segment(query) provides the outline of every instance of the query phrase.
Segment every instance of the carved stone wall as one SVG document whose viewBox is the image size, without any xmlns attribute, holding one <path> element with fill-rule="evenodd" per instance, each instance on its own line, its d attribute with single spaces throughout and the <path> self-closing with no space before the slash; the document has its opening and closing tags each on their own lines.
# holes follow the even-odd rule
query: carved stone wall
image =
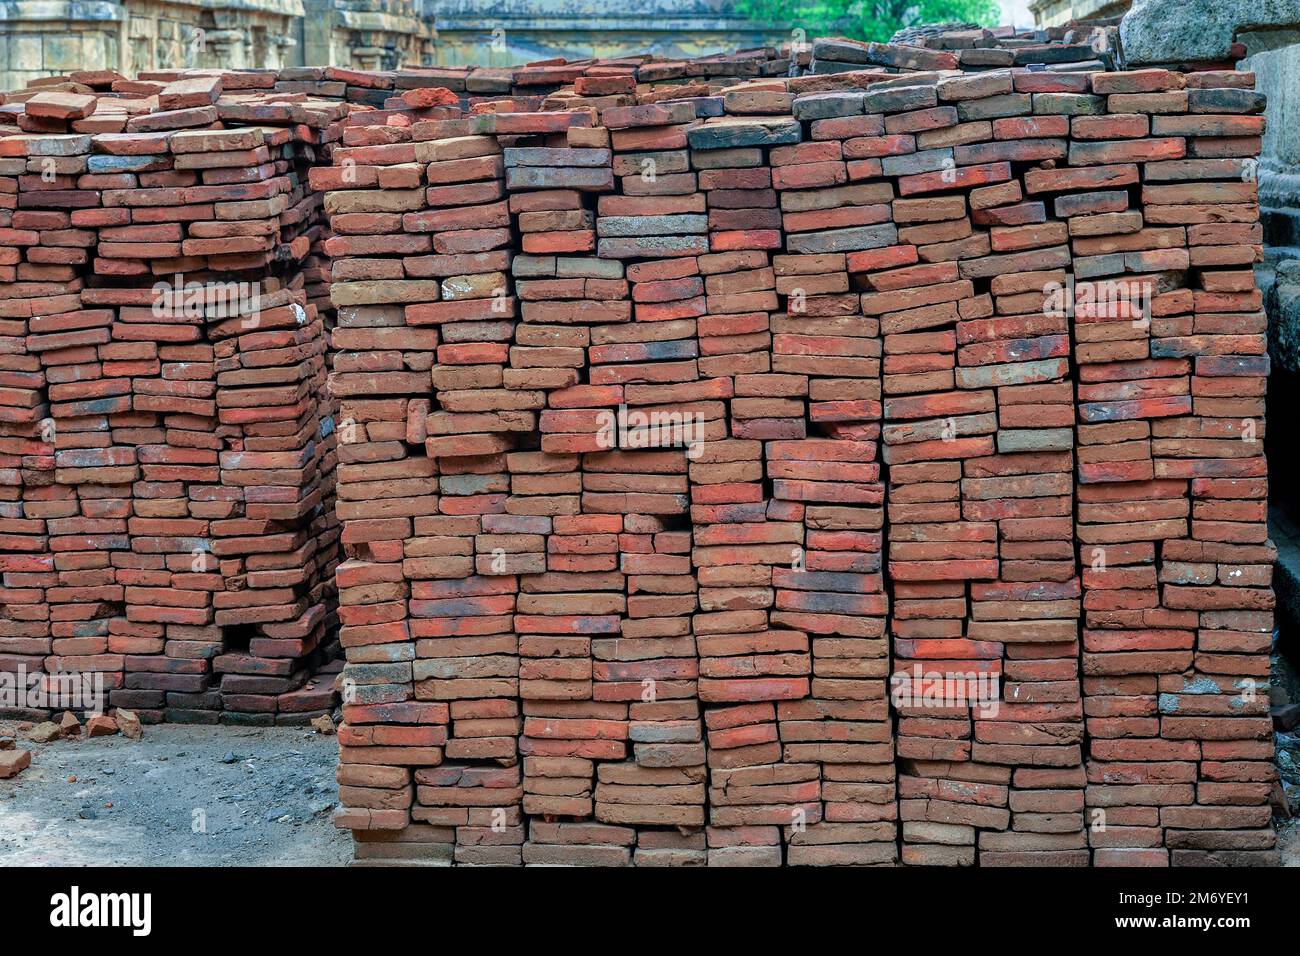
<svg viewBox="0 0 1300 956">
<path fill-rule="evenodd" d="M 747 47 L 777 44 L 791 40 L 790 30 L 775 25 L 754 23 L 735 13 L 731 0 L 645 0 L 634 5 L 610 3 L 605 0 L 426 0 L 437 24 L 438 36 L 435 52 L 437 65 L 477 64 L 487 66 L 501 66 L 561 56 L 569 58 L 612 57 L 637 53 L 651 53 L 671 57 L 695 56 Z"/>
<path fill-rule="evenodd" d="M 303 26 L 302 64 L 307 65 L 343 65 L 358 69 L 388 70 L 432 65 L 435 61 L 434 40 L 436 33 L 432 17 L 424 12 L 418 0 L 304 0 L 306 15 Z"/>
<path fill-rule="evenodd" d="M 149 70 L 188 68 L 275 68 L 298 65 L 340 65 L 360 69 L 388 69 L 432 64 L 435 32 L 431 16 L 422 13 L 416 0 L 88 0 L 0 0 L 0 89 L 22 88 L 30 79 L 76 70 L 110 68 L 131 76 Z"/>
<path fill-rule="evenodd" d="M 752 46 L 775 45 L 793 38 L 789 29 L 753 23 L 733 12 L 731 0 L 648 0 L 635 10 L 595 0 L 0 0 L 0 89 L 20 88 L 32 79 L 74 70 L 111 68 L 132 76 L 141 71 L 190 67 L 267 68 L 333 65 L 376 70 L 442 65 L 504 66 L 560 56 L 575 59 L 649 52 L 671 57 L 689 57 Z"/>
<path fill-rule="evenodd" d="M 124 72 L 134 73 L 148 69 L 165 69 L 183 66 L 240 68 L 279 67 L 295 64 L 295 21 L 303 15 L 301 0 L 190 0 L 180 3 L 165 3 L 154 0 L 131 0 L 125 4 L 129 17 L 127 59 Z"/>
<path fill-rule="evenodd" d="M 150 70 L 192 67 L 279 67 L 298 63 L 298 41 L 303 15 L 302 0 L 181 0 L 172 3 L 155 0 L 45 2 L 41 0 L 5 0 L 0 3 L 0 84 L 6 89 L 20 88 L 33 78 L 75 70 L 109 68 L 131 75 Z"/>
<path fill-rule="evenodd" d="M 19 88 L 31 79 L 83 68 L 119 64 L 121 57 L 129 19 L 126 9 L 121 4 L 104 0 L 57 2 L 46 0 L 3 0 L 0 4 L 0 86 L 5 89 Z"/>
</svg>

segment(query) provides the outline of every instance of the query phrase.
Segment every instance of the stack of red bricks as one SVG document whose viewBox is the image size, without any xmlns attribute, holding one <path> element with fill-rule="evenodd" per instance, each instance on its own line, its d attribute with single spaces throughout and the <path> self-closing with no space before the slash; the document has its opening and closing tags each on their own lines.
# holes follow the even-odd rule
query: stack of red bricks
<svg viewBox="0 0 1300 956">
<path fill-rule="evenodd" d="M 156 719 L 296 722 L 331 706 L 331 685 L 310 677 L 337 637 L 346 651 L 338 823 L 356 832 L 359 857 L 497 864 L 1237 864 L 1271 859 L 1268 658 L 1272 603 L 1262 432 L 1267 359 L 1253 265 L 1261 246 L 1253 174 L 1264 105 L 1245 73 L 1101 73 L 1109 42 L 1091 27 L 1040 33 L 920 33 L 909 46 L 824 41 L 809 55 L 769 49 L 673 63 L 644 57 L 487 70 L 96 73 L 36 82 L 0 107 L 0 668 L 103 673 L 111 701 Z"/>
<path fill-rule="evenodd" d="M 5 560 L 6 628 L 0 639 L 4 669 L 101 674 L 108 705 L 133 708 L 146 720 L 300 722 L 330 710 L 334 692 L 329 679 L 310 679 L 334 642 L 333 573 L 339 541 L 333 502 L 334 443 L 323 323 L 296 267 L 319 239 L 322 200 L 305 178 L 343 109 L 338 104 L 245 91 L 270 85 L 257 74 L 227 74 L 137 83 L 106 73 L 44 83 L 9 98 L 18 131 L 0 140 L 6 177 L 4 304 L 14 415 L 7 416 L 6 489 L 20 489 Z"/>
<path fill-rule="evenodd" d="M 627 69 L 580 75 L 533 113 L 519 97 L 441 118 L 354 114 L 334 168 L 317 174 L 331 217 L 341 414 L 342 642 L 348 652 L 339 823 L 356 831 L 359 857 L 450 859 L 460 863 L 1089 865 L 1248 862 L 1269 859 L 1267 679 L 1271 601 L 1261 434 L 1266 357 L 1252 264 L 1260 241 L 1249 156 L 1258 149 L 1262 103 L 1248 74 L 1000 70 L 901 74 L 857 87 L 823 78 L 763 80 L 676 101 L 632 85 Z"/>
<path fill-rule="evenodd" d="M 1066 318 L 1045 313 L 1043 291 L 1051 277 L 1029 270 L 1069 259 L 1065 224 L 1048 220 L 1041 205 L 1027 200 L 1012 165 L 1064 159 L 1069 118 L 1053 111 L 1051 96 L 1080 88 L 1076 78 L 998 71 L 941 80 L 933 87 L 900 87 L 867 93 L 864 111 L 883 112 L 883 138 L 844 142 L 846 153 L 871 144 L 884 173 L 898 175 L 892 209 L 899 231 L 891 260 L 864 269 L 863 311 L 880 317 L 884 351 L 884 437 L 889 478 L 889 573 L 896 601 L 892 620 L 899 715 L 900 801 L 905 862 L 973 863 L 1078 861 L 1082 847 L 1081 713 L 1077 668 L 1078 583 L 1068 542 L 1072 532 L 1072 410 Z"/>
<path fill-rule="evenodd" d="M 1275 557 L 1266 528 L 1267 469 L 1262 446 L 1267 358 L 1264 313 L 1251 268 L 1262 250 L 1253 160 L 1263 128 L 1262 101 L 1249 75 L 1227 73 L 1177 74 L 1147 71 L 1093 78 L 1092 92 L 1105 98 L 1109 115 L 1088 121 L 1090 142 L 1071 143 L 1070 165 L 1080 167 L 1063 196 L 1061 179 L 1039 181 L 1058 205 L 1079 202 L 1075 188 L 1094 190 L 1085 207 L 1069 208 L 1072 235 L 1075 276 L 1150 280 L 1148 314 L 1104 318 L 1082 304 L 1074 326 L 1078 397 L 1077 537 L 1084 592 L 1083 669 L 1089 747 L 1087 800 L 1097 857 L 1122 862 L 1205 864 L 1222 855 L 1237 862 L 1265 857 L 1273 842 L 1268 809 L 1272 746 L 1266 693 L 1272 621 L 1271 567 Z M 1114 223 L 1104 231 L 1076 228 L 1089 221 Z"/>
<path fill-rule="evenodd" d="M 339 513 L 348 560 L 339 569 L 341 641 L 353 663 L 346 674 L 339 778 L 341 799 L 366 826 L 390 829 L 415 819 L 407 838 L 422 843 L 439 838 L 448 844 L 459 827 L 466 845 L 496 854 L 492 824 L 503 826 L 509 849 L 517 858 L 522 822 L 516 740 L 519 730 L 517 640 L 510 634 L 515 591 L 476 573 L 475 539 L 483 531 L 480 515 L 509 491 L 503 459 L 492 463 L 493 425 L 509 420 L 500 366 L 515 307 L 504 286 L 510 259 L 500 148 L 492 138 L 471 136 L 469 120 L 434 120 L 387 126 L 350 126 L 335 157 L 339 165 L 313 172 L 313 184 L 325 191 L 334 236 L 328 240 L 337 309 L 333 391 L 340 401 Z M 435 376 L 453 408 L 464 407 L 483 419 L 475 434 L 443 431 L 430 419 Z M 465 755 L 502 762 L 490 769 L 441 765 L 462 746 Z M 443 460 L 461 441 L 474 458 Z M 496 473 L 476 474 L 478 461 L 487 460 Z M 519 422 L 531 430 L 534 417 L 526 413 Z"/>
</svg>

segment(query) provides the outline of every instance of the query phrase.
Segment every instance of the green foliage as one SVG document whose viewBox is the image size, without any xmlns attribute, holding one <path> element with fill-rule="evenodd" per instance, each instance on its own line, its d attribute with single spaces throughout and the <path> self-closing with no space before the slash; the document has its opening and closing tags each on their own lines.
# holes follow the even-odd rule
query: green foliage
<svg viewBox="0 0 1300 956">
<path fill-rule="evenodd" d="M 974 22 L 986 26 L 996 25 L 1001 15 L 998 0 L 737 0 L 737 10 L 752 20 L 787 25 L 790 30 L 801 29 L 809 39 L 821 36 L 841 36 L 861 40 L 885 42 L 898 30 L 929 23 L 952 22 Z"/>
</svg>

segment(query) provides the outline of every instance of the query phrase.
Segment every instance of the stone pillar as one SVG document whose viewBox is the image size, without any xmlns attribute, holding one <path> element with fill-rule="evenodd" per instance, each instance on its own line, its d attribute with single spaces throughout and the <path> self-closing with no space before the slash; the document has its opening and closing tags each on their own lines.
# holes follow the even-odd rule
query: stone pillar
<svg viewBox="0 0 1300 956">
<path fill-rule="evenodd" d="M 432 19 L 425 16 L 415 0 L 305 0 L 304 51 L 306 65 L 337 65 L 357 69 L 387 70 L 431 65 L 433 61 L 433 42 L 436 35 Z"/>
<path fill-rule="evenodd" d="M 247 68 L 248 63 L 246 38 L 243 31 L 231 29 L 215 30 L 206 33 L 205 47 L 200 66 L 221 66 L 236 69 Z"/>
<path fill-rule="evenodd" d="M 1300 247 L 1300 123 L 1296 119 L 1300 104 L 1300 21 L 1292 29 L 1245 34 L 1241 37 L 1249 52 L 1240 69 L 1256 72 L 1257 88 L 1268 96 L 1267 119 L 1258 171 L 1260 200 L 1268 245 Z"/>
<path fill-rule="evenodd" d="M 332 53 L 332 39 L 335 22 L 334 9 L 336 0 L 303 0 L 304 12 L 302 54 L 303 66 L 321 66 L 333 64 Z"/>
</svg>

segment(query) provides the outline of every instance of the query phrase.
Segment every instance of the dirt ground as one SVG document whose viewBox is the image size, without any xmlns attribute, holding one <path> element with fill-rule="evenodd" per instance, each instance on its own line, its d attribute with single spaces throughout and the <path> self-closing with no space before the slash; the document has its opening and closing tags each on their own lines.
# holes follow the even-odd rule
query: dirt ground
<svg viewBox="0 0 1300 956">
<path fill-rule="evenodd" d="M 329 821 L 338 800 L 334 772 L 337 757 L 337 739 L 302 728 L 255 729 L 169 725 L 145 727 L 143 739 L 132 741 L 121 736 L 62 740 L 40 746 L 19 736 L 18 745 L 32 751 L 32 765 L 13 780 L 0 780 L 0 865 L 343 866 L 351 857 L 350 836 Z M 14 735 L 14 723 L 0 721 L 0 735 Z"/>
</svg>

